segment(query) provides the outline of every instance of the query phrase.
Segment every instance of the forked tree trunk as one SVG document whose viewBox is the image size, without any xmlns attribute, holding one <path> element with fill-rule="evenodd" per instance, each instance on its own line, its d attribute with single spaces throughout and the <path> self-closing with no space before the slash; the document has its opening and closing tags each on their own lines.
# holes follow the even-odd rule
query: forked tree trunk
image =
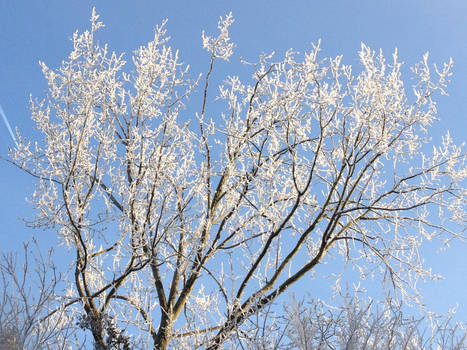
<svg viewBox="0 0 467 350">
<path fill-rule="evenodd" d="M 154 350 L 168 350 L 170 341 L 171 339 L 170 335 L 172 332 L 172 325 L 168 322 L 164 322 L 165 324 L 161 326 L 159 331 L 157 335 L 154 340 Z"/>
</svg>

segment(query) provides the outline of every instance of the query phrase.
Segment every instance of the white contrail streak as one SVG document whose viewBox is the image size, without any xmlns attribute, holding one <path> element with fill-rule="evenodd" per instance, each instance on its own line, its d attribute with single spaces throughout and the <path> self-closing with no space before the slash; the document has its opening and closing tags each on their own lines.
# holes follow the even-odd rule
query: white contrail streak
<svg viewBox="0 0 467 350">
<path fill-rule="evenodd" d="M 7 118 L 1 105 L 0 106 L 0 113 L 6 126 L 10 134 L 10 135 L 14 142 L 17 147 L 18 145 L 18 144 L 11 127 Z"/>
</svg>

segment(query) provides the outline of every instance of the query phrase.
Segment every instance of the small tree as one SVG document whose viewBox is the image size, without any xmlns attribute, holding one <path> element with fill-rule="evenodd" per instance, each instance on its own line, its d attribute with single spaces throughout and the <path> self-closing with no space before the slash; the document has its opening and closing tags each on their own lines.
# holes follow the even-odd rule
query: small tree
<svg viewBox="0 0 467 350">
<path fill-rule="evenodd" d="M 156 27 L 154 39 L 133 54 L 134 70 L 124 71 L 124 58 L 95 42 L 94 35 L 102 25 L 93 11 L 90 31 L 73 35 L 73 51 L 56 71 L 40 63 L 50 88 L 46 102 L 31 101 L 33 120 L 45 139 L 34 145 L 18 135 L 19 145 L 12 153 L 13 162 L 39 180 L 31 199 L 38 212 L 34 225 L 56 229 L 62 241 L 74 255 L 69 283 L 74 287 L 74 298 L 64 306 L 78 317 L 80 326 L 91 331 L 97 349 L 132 347 L 163 349 L 204 347 L 217 350 L 251 316 L 263 309 L 321 263 L 330 251 L 359 268 L 362 278 L 381 270 L 395 291 L 416 299 L 415 281 L 432 275 L 422 264 L 418 248 L 423 241 L 439 234 L 448 239 L 461 235 L 465 227 L 465 190 L 460 182 L 466 177 L 465 156 L 447 135 L 430 156 L 421 152 L 430 141 L 426 134 L 437 116 L 432 96 L 437 91 L 444 93 L 452 62 L 436 69 L 433 79 L 426 56 L 412 69 L 416 80 L 411 98 L 405 91 L 401 77 L 401 65 L 395 52 L 390 63 L 363 44 L 359 54 L 362 70 L 354 76 L 351 67 L 342 64 L 342 57 L 319 59 L 319 44 L 302 58 L 288 50 L 283 60 L 275 61 L 272 55 L 262 55 L 254 65 L 249 85 L 236 76 L 227 76 L 216 94 L 211 89 L 213 68 L 219 59 L 228 61 L 234 50 L 227 31 L 233 22 L 231 14 L 220 20 L 218 37 L 202 34 L 203 46 L 209 53 L 208 70 L 202 79 L 189 80 L 188 69 L 179 62 L 178 53 L 168 46 L 164 26 Z M 198 110 L 190 100 L 190 110 L 183 109 L 185 99 L 196 94 L 197 85 L 202 90 Z M 214 107 L 213 97 L 226 103 L 221 112 L 219 103 Z"/>
<path fill-rule="evenodd" d="M 76 340 L 73 327 L 64 308 L 56 308 L 61 302 L 58 298 L 60 281 L 60 276 L 57 272 L 52 260 L 52 250 L 45 256 L 41 254 L 36 242 L 23 244 L 23 255 L 0 252 L 0 350 L 19 350 L 26 349 L 30 350 L 49 349 L 68 349 L 67 345 L 73 345 L 77 350 L 82 348 L 73 340 Z"/>
<path fill-rule="evenodd" d="M 377 350 L 467 350 L 467 331 L 464 325 L 453 323 L 451 312 L 445 317 L 438 317 L 431 314 L 426 319 L 407 316 L 402 310 L 402 304 L 390 299 L 378 302 L 361 296 L 357 292 L 351 295 L 347 294 L 340 298 L 340 304 L 336 306 L 329 305 L 321 300 L 309 299 L 307 303 L 292 298 L 281 315 L 262 315 L 259 323 L 250 322 L 248 332 L 239 333 L 235 339 L 238 343 L 238 348 L 256 350 L 272 349 L 277 350 Z"/>
<path fill-rule="evenodd" d="M 452 320 L 452 314 L 440 318 L 433 315 L 428 319 L 408 317 L 402 312 L 402 305 L 396 303 L 390 299 L 382 302 L 366 301 L 354 296 L 344 296 L 342 305 L 335 307 L 329 306 L 319 300 L 311 302 L 308 306 L 295 301 L 287 311 L 288 321 L 287 335 L 290 342 L 284 348 L 306 350 L 310 349 L 317 350 L 339 349 L 354 350 L 435 350 L 439 349 L 448 350 L 467 350 L 467 332 L 463 325 L 455 324 Z"/>
</svg>

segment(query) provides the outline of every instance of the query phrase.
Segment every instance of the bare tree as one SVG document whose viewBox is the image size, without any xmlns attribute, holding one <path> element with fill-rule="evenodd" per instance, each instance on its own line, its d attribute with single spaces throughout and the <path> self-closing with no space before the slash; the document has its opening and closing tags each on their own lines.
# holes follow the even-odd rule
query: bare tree
<svg viewBox="0 0 467 350">
<path fill-rule="evenodd" d="M 287 312 L 289 326 L 287 333 L 290 342 L 285 348 L 305 350 L 311 349 L 322 350 L 328 349 L 369 350 L 389 349 L 394 350 L 433 350 L 437 349 L 454 350 L 467 349 L 467 332 L 464 325 L 456 324 L 452 319 L 452 313 L 442 317 L 436 317 L 432 314 L 429 319 L 409 317 L 402 312 L 402 304 L 390 299 L 378 302 L 372 300 L 366 301 L 360 298 L 356 294 L 351 296 L 347 295 L 343 298 L 343 303 L 336 307 L 330 306 L 319 300 L 313 300 L 306 306 L 301 302 L 293 301 Z"/>
<path fill-rule="evenodd" d="M 53 263 L 51 249 L 46 256 L 41 254 L 37 243 L 35 241 L 24 244 L 22 257 L 12 253 L 2 253 L 0 257 L 0 289 L 1 293 L 0 306 L 0 348 L 5 350 L 66 349 L 68 345 L 73 345 L 77 349 L 81 348 L 74 342 L 75 338 L 74 329 L 72 324 L 73 320 L 68 317 L 63 307 L 60 307 L 59 291 L 60 277 Z"/>
<path fill-rule="evenodd" d="M 423 153 L 430 144 L 427 132 L 437 117 L 433 93 L 444 93 L 452 62 L 430 71 L 427 54 L 413 69 L 415 80 L 411 95 L 405 92 L 396 51 L 390 63 L 363 44 L 359 53 L 362 70 L 355 75 L 340 57 L 319 59 L 319 44 L 302 57 L 290 50 L 282 60 L 275 61 L 273 55 L 263 55 L 252 66 L 252 79 L 244 84 L 238 76 L 228 76 L 214 93 L 212 72 L 219 59 L 229 61 L 234 47 L 229 37 L 232 15 L 220 19 L 218 37 L 202 34 L 203 47 L 210 53 L 206 75 L 190 81 L 187 68 L 179 62 L 178 52 L 168 46 L 164 25 L 156 27 L 154 40 L 137 50 L 132 59 L 135 68 L 125 71 L 123 57 L 98 44 L 94 37 L 101 24 L 93 11 L 90 30 L 72 37 L 74 47 L 67 61 L 54 70 L 40 63 L 50 88 L 46 101 L 31 101 L 33 120 L 45 139 L 35 144 L 18 135 L 18 147 L 12 151 L 12 162 L 37 179 L 37 187 L 31 198 L 38 213 L 33 225 L 54 228 L 73 256 L 69 281 L 75 296 L 64 306 L 79 319 L 80 326 L 91 331 L 96 348 L 149 348 L 220 348 L 246 322 L 313 269 L 331 252 L 359 269 L 362 277 L 381 271 L 385 282 L 405 298 L 417 298 L 416 280 L 432 276 L 422 263 L 419 247 L 424 240 L 439 236 L 448 240 L 462 235 L 465 228 L 465 155 L 447 135 L 429 156 Z M 194 107 L 198 85 L 201 92 L 198 110 Z M 183 109 L 187 97 L 192 96 L 189 110 Z"/>
<path fill-rule="evenodd" d="M 379 302 L 363 297 L 360 291 L 337 298 L 333 298 L 333 302 L 339 301 L 337 306 L 330 305 L 321 300 L 307 298 L 309 302 L 299 301 L 292 297 L 281 314 L 264 314 L 259 317 L 260 322 L 252 322 L 249 331 L 240 333 L 232 339 L 232 348 L 256 350 L 283 350 L 287 349 L 310 350 L 418 350 L 463 350 L 467 349 L 467 332 L 466 325 L 453 322 L 453 311 L 444 316 L 436 316 L 432 314 L 422 317 L 407 316 L 403 311 L 402 304 L 390 298 Z"/>
</svg>

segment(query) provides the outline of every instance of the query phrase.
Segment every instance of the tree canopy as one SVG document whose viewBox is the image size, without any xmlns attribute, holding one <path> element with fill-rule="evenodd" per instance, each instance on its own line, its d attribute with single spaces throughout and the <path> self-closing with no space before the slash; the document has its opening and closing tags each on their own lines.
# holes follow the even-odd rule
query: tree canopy
<svg viewBox="0 0 467 350">
<path fill-rule="evenodd" d="M 241 341 L 247 322 L 320 264 L 330 251 L 358 269 L 361 279 L 379 273 L 393 293 L 417 300 L 417 279 L 432 277 L 418 250 L 423 241 L 438 237 L 447 240 L 462 236 L 465 229 L 466 155 L 446 134 L 441 145 L 432 146 L 428 133 L 436 119 L 435 92 L 443 93 L 449 78 L 452 62 L 430 69 L 427 53 L 412 69 L 415 83 L 408 92 L 401 77 L 401 64 L 396 50 L 389 61 L 362 43 L 359 55 L 361 66 L 356 73 L 341 57 L 319 58 L 320 43 L 302 55 L 290 50 L 280 59 L 266 53 L 250 64 L 252 76 L 247 80 L 233 73 L 216 82 L 213 73 L 219 60 L 230 61 L 235 47 L 228 34 L 233 21 L 232 14 L 219 19 L 217 36 L 202 34 L 202 46 L 208 53 L 205 74 L 192 77 L 176 51 L 169 46 L 164 24 L 156 27 L 153 41 L 135 51 L 130 69 L 124 57 L 101 44 L 94 38 L 102 24 L 93 10 L 90 30 L 72 35 L 73 51 L 57 70 L 40 63 L 50 91 L 44 100 L 31 100 L 32 118 L 44 139 L 33 142 L 18 135 L 18 145 L 11 153 L 13 163 L 36 178 L 36 189 L 30 198 L 38 213 L 33 225 L 55 229 L 70 253 L 70 269 L 65 279 L 67 292 L 47 317 L 79 320 L 77 327 L 90 331 L 97 349 L 130 348 L 223 348 L 235 337 Z"/>
</svg>

